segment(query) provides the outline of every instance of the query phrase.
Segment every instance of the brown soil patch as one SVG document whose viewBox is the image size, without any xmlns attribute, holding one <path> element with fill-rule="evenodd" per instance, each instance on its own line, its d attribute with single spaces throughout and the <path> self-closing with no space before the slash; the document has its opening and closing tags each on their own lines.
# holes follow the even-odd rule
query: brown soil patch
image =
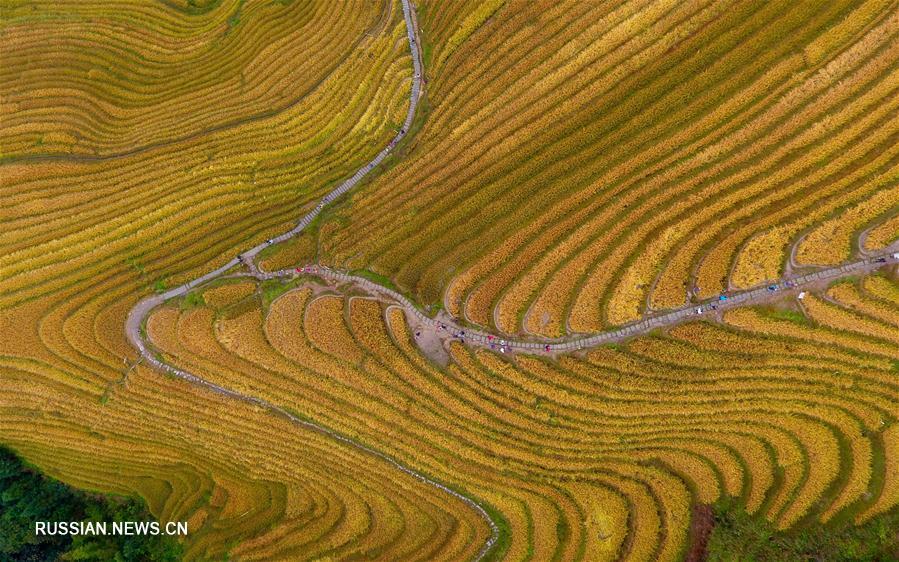
<svg viewBox="0 0 899 562">
<path fill-rule="evenodd" d="M 711 506 L 703 504 L 693 506 L 689 536 L 690 536 L 690 547 L 685 560 L 687 562 L 704 562 L 707 557 L 707 546 L 710 534 L 714 526 L 714 518 Z"/>
</svg>

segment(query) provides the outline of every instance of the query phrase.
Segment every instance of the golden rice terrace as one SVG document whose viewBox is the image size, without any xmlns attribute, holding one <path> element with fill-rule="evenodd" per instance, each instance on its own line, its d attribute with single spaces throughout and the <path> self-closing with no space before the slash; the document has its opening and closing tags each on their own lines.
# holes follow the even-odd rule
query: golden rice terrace
<svg viewBox="0 0 899 562">
<path fill-rule="evenodd" d="M 886 1 L 174 0 L 164 2 L 0 0 L 0 448 L 24 462 L 0 462 L 0 560 L 628 560 L 894 560 L 899 552 L 899 1 Z M 16 483 L 53 480 L 120 507 L 140 532 L 125 533 L 102 513 Z"/>
</svg>

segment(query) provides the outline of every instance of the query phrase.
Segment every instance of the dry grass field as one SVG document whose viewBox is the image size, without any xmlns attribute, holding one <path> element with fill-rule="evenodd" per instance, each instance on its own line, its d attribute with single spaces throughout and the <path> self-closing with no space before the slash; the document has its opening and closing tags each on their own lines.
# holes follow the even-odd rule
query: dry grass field
<svg viewBox="0 0 899 562">
<path fill-rule="evenodd" d="M 378 457 L 254 405 L 163 374 L 143 363 L 124 335 L 125 316 L 141 297 L 181 285 L 290 227 L 322 197 L 386 146 L 407 114 L 413 71 L 400 0 L 174 0 L 165 2 L 0 0 L 0 441 L 52 476 L 85 490 L 140 496 L 158 519 L 190 521 L 184 554 L 190 560 L 472 560 L 492 534 L 492 526 L 464 497 L 484 507 L 500 537 L 489 557 L 513 560 L 679 560 L 696 547 L 694 508 L 725 501 L 788 532 L 824 525 L 865 524 L 899 505 L 899 286 L 895 267 L 812 290 L 801 301 L 788 297 L 565 357 L 509 356 L 452 343 L 445 366 L 423 353 L 402 310 L 346 287 L 223 279 L 152 311 L 145 332 L 161 360 L 338 433 L 456 491 L 450 494 Z M 497 333 L 551 336 L 593 332 L 664 309 L 887 248 L 899 238 L 899 4 L 894 0 L 841 1 L 422 1 L 416 5 L 427 84 L 412 134 L 372 177 L 326 211 L 310 231 L 259 256 L 260 267 L 274 270 L 316 261 L 388 282 L 410 298 Z"/>
</svg>

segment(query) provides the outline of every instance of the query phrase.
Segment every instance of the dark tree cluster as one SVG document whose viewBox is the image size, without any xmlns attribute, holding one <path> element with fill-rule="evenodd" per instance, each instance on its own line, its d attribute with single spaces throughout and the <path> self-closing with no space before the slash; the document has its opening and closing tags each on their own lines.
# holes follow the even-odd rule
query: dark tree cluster
<svg viewBox="0 0 899 562">
<path fill-rule="evenodd" d="M 111 534 L 98 536 L 86 535 L 36 536 L 35 521 L 105 521 L 111 523 L 115 521 L 152 521 L 152 517 L 142 502 L 136 499 L 122 499 L 81 492 L 43 475 L 26 465 L 10 450 L 0 446 L 0 560 L 31 562 L 56 561 L 91 561 L 98 560 L 122 562 L 141 561 L 175 561 L 180 559 L 181 545 L 172 537 L 161 535 L 143 535 L 121 536 Z"/>
</svg>

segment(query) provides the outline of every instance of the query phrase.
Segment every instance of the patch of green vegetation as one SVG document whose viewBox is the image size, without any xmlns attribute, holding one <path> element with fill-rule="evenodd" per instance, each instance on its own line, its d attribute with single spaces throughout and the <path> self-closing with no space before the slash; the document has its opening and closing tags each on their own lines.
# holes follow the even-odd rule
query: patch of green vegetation
<svg viewBox="0 0 899 562">
<path fill-rule="evenodd" d="M 308 416 L 299 412 L 292 408 L 286 406 L 281 408 L 292 416 L 300 420 L 307 422 L 312 423 L 312 419 Z"/>
<path fill-rule="evenodd" d="M 212 497 L 212 489 L 206 489 L 198 500 L 197 505 L 197 510 L 201 507 L 210 505 Z"/>
<path fill-rule="evenodd" d="M 229 32 L 240 23 L 242 10 L 245 0 L 240 0 L 234 12 L 227 20 L 228 29 L 225 33 Z"/>
<path fill-rule="evenodd" d="M 299 277 L 287 282 L 283 282 L 276 279 L 263 281 L 259 286 L 259 293 L 261 296 L 263 308 L 267 310 L 271 303 L 278 297 L 296 287 L 302 282 L 303 278 Z"/>
<path fill-rule="evenodd" d="M 564 517 L 560 517 L 556 523 L 556 533 L 558 544 L 565 544 L 568 542 L 570 534 L 570 528 L 567 521 Z"/>
<path fill-rule="evenodd" d="M 181 300 L 178 307 L 183 311 L 199 307 L 205 306 L 205 301 L 201 292 L 191 291 L 186 294 Z"/>
<path fill-rule="evenodd" d="M 764 518 L 747 514 L 742 508 L 737 508 L 725 500 L 713 505 L 715 523 L 707 547 L 708 562 L 797 561 L 883 561 L 899 559 L 899 535 L 895 531 L 899 526 L 899 508 L 881 515 L 860 526 L 845 524 L 840 526 L 826 525 L 813 525 L 791 532 L 778 531 Z"/>
<path fill-rule="evenodd" d="M 128 257 L 125 261 L 128 266 L 136 272 L 140 277 L 144 277 L 146 274 L 146 269 L 144 265 L 135 257 Z"/>
<path fill-rule="evenodd" d="M 828 289 L 841 285 L 856 285 L 861 281 L 861 277 L 857 275 L 848 275 L 835 280 L 828 284 Z"/>
<path fill-rule="evenodd" d="M 424 310 L 425 314 L 432 318 L 445 309 L 444 304 L 442 299 L 438 299 L 425 306 Z"/>
<path fill-rule="evenodd" d="M 800 312 L 795 310 L 775 308 L 767 311 L 767 315 L 772 318 L 780 320 L 784 320 L 796 323 L 804 324 L 808 324 L 809 322 L 808 318 Z"/>
<path fill-rule="evenodd" d="M 509 524 L 502 513 L 486 502 L 479 502 L 498 529 L 498 536 L 496 541 L 490 550 L 484 555 L 483 560 L 488 561 L 494 561 L 503 560 L 511 544 L 511 529 Z"/>
<path fill-rule="evenodd" d="M 350 272 L 351 275 L 365 278 L 382 286 L 398 292 L 401 292 L 391 279 L 383 275 L 379 274 L 367 269 L 358 269 Z"/>
<path fill-rule="evenodd" d="M 771 319 L 791 322 L 800 324 L 809 325 L 813 324 L 812 320 L 805 316 L 800 309 L 790 308 L 786 302 L 780 305 L 756 305 L 754 308 L 760 312 L 764 316 Z"/>
<path fill-rule="evenodd" d="M 422 60 L 424 68 L 431 68 L 433 56 L 433 45 L 428 41 L 422 40 Z"/>
<path fill-rule="evenodd" d="M 167 286 L 166 282 L 164 278 L 158 278 L 153 284 L 153 290 L 159 294 L 163 293 L 167 290 Z"/>
<path fill-rule="evenodd" d="M 119 562 L 142 561 L 173 561 L 181 559 L 182 547 L 174 538 L 163 535 L 35 535 L 35 521 L 60 522 L 94 521 L 111 523 L 117 521 L 153 521 L 146 507 L 141 500 L 83 493 L 45 476 L 27 465 L 8 449 L 0 446 L 0 559 L 32 561 L 69 560 L 111 560 Z"/>
<path fill-rule="evenodd" d="M 275 281 L 265 281 L 260 287 L 261 293 L 265 302 L 270 303 L 276 298 L 285 292 L 287 288 L 285 284 Z"/>
</svg>

